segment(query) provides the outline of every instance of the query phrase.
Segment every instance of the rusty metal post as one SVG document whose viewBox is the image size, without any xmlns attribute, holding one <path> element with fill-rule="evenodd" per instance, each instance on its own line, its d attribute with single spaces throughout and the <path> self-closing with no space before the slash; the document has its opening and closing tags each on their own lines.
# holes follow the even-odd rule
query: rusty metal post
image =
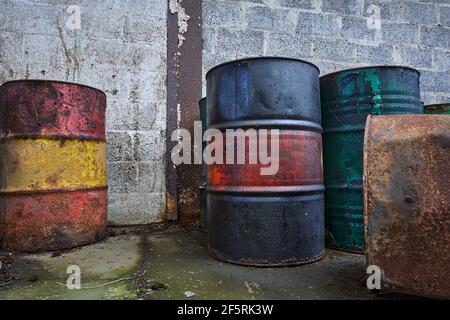
<svg viewBox="0 0 450 320">
<path fill-rule="evenodd" d="M 171 141 L 171 133 L 178 128 L 184 128 L 189 130 L 193 136 L 194 121 L 199 121 L 198 101 L 201 97 L 202 81 L 202 7 L 201 0 L 184 1 L 172 0 L 168 2 L 167 49 L 167 71 L 168 76 L 167 87 L 167 115 L 166 138 L 166 152 L 165 156 L 166 168 L 166 211 L 168 220 L 179 220 L 185 222 L 193 221 L 199 218 L 199 191 L 197 187 L 199 176 L 200 165 L 190 164 L 183 164 L 175 167 L 171 160 L 170 153 L 176 143 Z"/>
</svg>

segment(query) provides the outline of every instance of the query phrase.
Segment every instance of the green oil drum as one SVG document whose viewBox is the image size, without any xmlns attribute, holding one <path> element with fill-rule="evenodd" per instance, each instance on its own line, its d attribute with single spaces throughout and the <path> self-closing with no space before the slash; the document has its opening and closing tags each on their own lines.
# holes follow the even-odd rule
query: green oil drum
<svg viewBox="0 0 450 320">
<path fill-rule="evenodd" d="M 441 104 L 436 104 L 426 105 L 424 108 L 424 113 L 427 114 L 450 114 L 450 103 L 445 103 Z"/>
<path fill-rule="evenodd" d="M 199 187 L 200 195 L 200 225 L 201 229 L 206 230 L 207 228 L 206 200 L 206 187 L 207 167 L 202 157 L 202 161 L 200 173 L 200 183 Z M 199 102 L 200 114 L 202 125 L 202 138 L 206 130 L 206 98 L 202 98 Z M 204 150 L 206 146 L 206 142 L 202 142 L 203 146 L 202 150 Z"/>
<path fill-rule="evenodd" d="M 424 112 L 420 99 L 419 82 L 419 72 L 410 68 L 395 66 L 376 66 L 351 69 L 328 74 L 320 78 L 321 103 L 323 136 L 323 156 L 325 191 L 325 211 L 327 235 L 327 240 L 330 247 L 347 251 L 360 252 L 364 251 L 363 184 L 363 147 L 365 123 L 368 115 L 403 114 L 416 114 Z"/>
</svg>

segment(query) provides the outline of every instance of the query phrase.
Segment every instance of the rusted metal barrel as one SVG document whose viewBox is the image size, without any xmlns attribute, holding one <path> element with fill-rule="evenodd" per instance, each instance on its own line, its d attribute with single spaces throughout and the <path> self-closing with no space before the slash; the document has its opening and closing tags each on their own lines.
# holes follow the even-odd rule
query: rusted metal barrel
<svg viewBox="0 0 450 320">
<path fill-rule="evenodd" d="M 207 228 L 207 223 L 206 200 L 206 184 L 207 170 L 205 162 L 202 157 L 202 161 L 200 173 L 200 184 L 199 188 L 200 192 L 200 225 L 201 229 L 206 230 Z M 202 125 L 202 138 L 206 130 L 206 98 L 202 98 L 199 102 L 200 114 Z M 206 146 L 206 142 L 202 142 L 202 150 L 204 150 Z"/>
<path fill-rule="evenodd" d="M 325 219 L 329 246 L 343 250 L 363 253 L 364 245 L 363 198 L 362 192 L 363 142 L 365 122 L 368 115 L 422 113 L 419 86 L 419 72 L 413 69 L 395 66 L 380 66 L 351 69 L 329 74 L 320 78 L 324 153 L 325 209 Z"/>
<path fill-rule="evenodd" d="M 280 266 L 304 264 L 318 260 L 324 255 L 323 180 L 321 159 L 322 143 L 321 137 L 318 68 L 307 62 L 294 59 L 265 57 L 239 60 L 216 66 L 207 73 L 207 128 L 224 132 L 229 129 L 255 130 L 258 141 L 269 148 L 275 135 L 270 134 L 265 138 L 258 129 L 279 129 L 279 156 L 271 160 L 279 163 L 278 171 L 271 175 L 262 175 L 260 169 L 267 166 L 260 163 L 251 164 L 249 158 L 253 151 L 249 151 L 250 138 L 245 140 L 245 164 L 233 164 L 208 164 L 207 202 L 208 222 L 208 247 L 211 255 L 221 260 L 239 264 L 255 266 Z M 224 156 L 227 151 L 228 141 L 223 142 Z"/>
<path fill-rule="evenodd" d="M 450 157 L 450 115 L 400 115 L 369 117 L 366 126 L 364 148 L 364 196 L 365 200 L 366 260 L 368 265 L 376 265 L 381 269 L 383 289 L 436 298 L 450 299 L 450 275 L 449 271 L 450 261 L 450 173 L 449 169 Z"/>
<path fill-rule="evenodd" d="M 450 114 L 450 103 L 445 103 L 441 104 L 436 104 L 426 105 L 424 108 L 424 113 L 427 114 Z"/>
<path fill-rule="evenodd" d="M 105 155 L 105 119 L 106 95 L 99 90 L 81 85 L 56 81 L 24 80 L 4 83 L 0 88 L 0 145 L 2 157 L 0 167 L 0 247 L 4 250 L 30 252 L 70 248 L 105 238 L 107 231 L 107 189 Z"/>
</svg>

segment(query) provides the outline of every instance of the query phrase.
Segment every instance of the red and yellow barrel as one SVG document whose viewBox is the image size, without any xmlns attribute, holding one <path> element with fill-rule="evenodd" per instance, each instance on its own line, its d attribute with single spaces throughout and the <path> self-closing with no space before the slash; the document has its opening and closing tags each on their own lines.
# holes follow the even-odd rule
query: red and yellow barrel
<svg viewBox="0 0 450 320">
<path fill-rule="evenodd" d="M 95 241 L 104 238 L 107 233 L 107 188 L 105 150 L 105 120 L 106 96 L 100 90 L 82 85 L 57 81 L 25 80 L 4 83 L 0 88 L 0 151 L 2 155 L 0 163 L 0 247 L 4 250 L 30 252 L 70 248 Z"/>
</svg>

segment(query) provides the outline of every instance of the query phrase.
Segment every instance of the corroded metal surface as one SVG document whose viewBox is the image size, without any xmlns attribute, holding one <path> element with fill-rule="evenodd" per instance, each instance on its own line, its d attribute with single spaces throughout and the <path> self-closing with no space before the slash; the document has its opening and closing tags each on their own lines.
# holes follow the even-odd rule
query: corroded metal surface
<svg viewBox="0 0 450 320">
<path fill-rule="evenodd" d="M 0 177 L 0 192 L 12 192 L 60 189 L 70 189 L 96 187 L 107 187 L 106 176 L 105 143 L 100 141 L 68 139 L 64 140 L 19 138 L 6 140 L 0 146 L 2 157 L 0 169 L 2 173 Z"/>
<path fill-rule="evenodd" d="M 14 137 L 40 137 L 73 138 L 105 139 L 105 119 L 106 97 L 104 93 L 99 90 L 90 87 L 69 83 L 53 81 L 27 80 L 23 81 L 13 81 L 4 83 L 0 88 L 0 132 L 2 139 Z"/>
<path fill-rule="evenodd" d="M 237 164 L 237 158 L 233 164 L 208 164 L 207 182 L 208 244 L 209 253 L 220 260 L 245 265 L 270 267 L 302 264 L 316 261 L 324 255 L 323 179 L 321 159 L 322 141 L 321 137 L 318 68 L 302 60 L 266 57 L 239 60 L 220 65 L 210 70 L 207 75 L 207 127 L 218 129 L 224 132 L 228 129 L 279 129 L 279 156 L 272 158 L 272 163 L 279 162 L 278 171 L 273 174 L 261 175 L 261 167 L 268 168 L 259 161 L 253 164 L 248 159 L 258 151 L 249 148 L 250 140 L 245 140 L 245 164 Z M 258 142 L 269 147 L 273 138 L 271 134 L 265 136 L 255 131 Z M 214 140 L 217 150 L 227 151 L 227 141 Z M 236 158 L 237 143 L 233 152 Z"/>
<path fill-rule="evenodd" d="M 0 151 L 2 155 L 0 165 L 0 247 L 5 250 L 34 252 L 38 251 L 69 248 L 91 242 L 106 237 L 107 190 L 105 151 L 105 121 L 106 98 L 103 92 L 93 88 L 72 83 L 32 80 L 7 82 L 0 87 Z"/>
<path fill-rule="evenodd" d="M 2 249 L 8 251 L 33 252 L 75 247 L 105 238 L 107 234 L 106 220 L 107 216 L 107 190 L 89 190 L 22 194 L 8 194 L 0 196 L 0 204 L 4 221 Z"/>
<path fill-rule="evenodd" d="M 450 299 L 450 275 L 449 271 L 450 261 L 450 172 L 449 168 L 450 158 L 450 115 L 405 115 L 403 116 L 380 116 L 368 118 L 365 133 L 364 158 L 364 180 L 366 247 L 367 265 L 377 265 L 381 268 L 383 276 L 383 284 L 388 288 L 407 293 L 439 298 Z"/>
<path fill-rule="evenodd" d="M 450 103 L 446 103 L 448 104 L 438 104 L 426 105 L 424 108 L 424 113 L 427 114 L 450 114 Z"/>
<path fill-rule="evenodd" d="M 183 128 L 189 130 L 193 138 L 194 134 L 194 121 L 199 120 L 198 102 L 202 94 L 202 0 L 191 0 L 189 1 L 178 1 L 182 12 L 177 11 L 178 6 L 172 6 L 177 1 L 167 1 L 168 10 L 167 21 L 167 107 L 165 168 L 166 174 L 166 218 L 170 220 L 178 220 L 182 222 L 189 222 L 198 221 L 200 211 L 199 204 L 199 195 L 198 184 L 200 168 L 200 164 L 181 164 L 176 166 L 172 163 L 170 153 L 177 142 L 171 141 L 171 133 L 178 128 Z M 180 20 L 184 17 L 188 17 L 186 30 L 181 31 Z"/>
<path fill-rule="evenodd" d="M 381 66 L 350 69 L 328 74 L 320 78 L 324 155 L 325 207 L 326 226 L 330 236 L 330 245 L 335 248 L 356 252 L 362 252 L 364 248 L 364 240 L 362 179 L 364 126 L 367 115 L 414 113 L 422 113 L 419 86 L 419 72 L 413 69 L 393 66 Z"/>
</svg>

